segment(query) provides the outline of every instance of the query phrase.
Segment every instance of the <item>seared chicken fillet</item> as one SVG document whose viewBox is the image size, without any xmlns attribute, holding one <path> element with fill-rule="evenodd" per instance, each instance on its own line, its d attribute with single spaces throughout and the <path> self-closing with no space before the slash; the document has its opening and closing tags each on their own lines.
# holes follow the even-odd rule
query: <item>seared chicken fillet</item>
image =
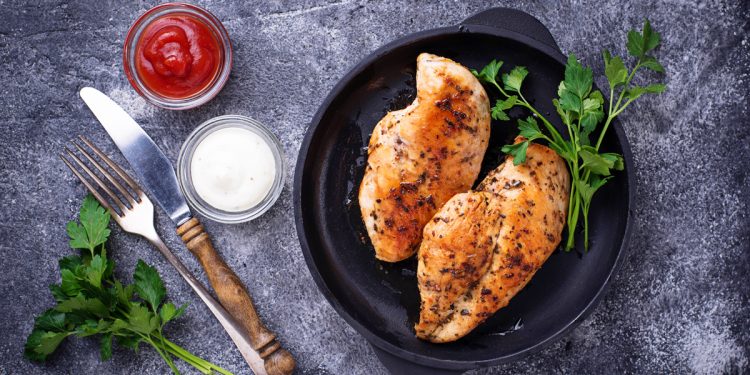
<svg viewBox="0 0 750 375">
<path fill-rule="evenodd" d="M 468 69 L 449 59 L 423 53 L 417 57 L 416 100 L 406 108 L 386 114 L 375 127 L 369 142 L 367 167 L 359 191 L 361 213 L 378 260 L 397 262 L 412 256 L 419 247 L 424 226 L 444 203 L 455 194 L 469 190 L 477 177 L 490 135 L 490 118 L 488 97 L 481 84 Z"/>
<path fill-rule="evenodd" d="M 510 301 L 529 281 L 559 244 L 567 210 L 569 190 L 569 175 L 565 162 L 550 148 L 533 143 L 528 147 L 526 163 L 514 167 L 512 157 L 507 157 L 504 163 L 489 174 L 475 191 L 459 194 L 450 199 L 424 228 L 424 235 L 418 255 L 418 278 L 421 301 L 420 320 L 415 327 L 418 338 L 437 343 L 452 342 L 464 336 Z"/>
</svg>

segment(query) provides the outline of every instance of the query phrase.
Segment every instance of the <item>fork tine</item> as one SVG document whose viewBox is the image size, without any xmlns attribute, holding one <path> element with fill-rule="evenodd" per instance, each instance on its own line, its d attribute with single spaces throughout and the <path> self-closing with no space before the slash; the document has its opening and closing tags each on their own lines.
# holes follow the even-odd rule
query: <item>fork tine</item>
<svg viewBox="0 0 750 375">
<path fill-rule="evenodd" d="M 127 204 L 129 208 L 133 207 L 135 203 L 134 199 L 130 192 L 116 179 L 98 162 L 82 147 L 75 141 L 70 141 L 98 171 L 104 175 L 107 180 L 111 182 L 123 197 L 125 197 L 127 202 L 122 202 Z"/>
<path fill-rule="evenodd" d="M 90 141 L 85 137 L 83 135 L 79 135 L 79 139 L 83 142 L 101 159 L 110 167 L 115 171 L 118 176 L 124 180 L 131 189 L 135 192 L 137 196 L 136 200 L 139 202 L 141 201 L 140 197 L 143 193 L 138 184 L 121 168 L 115 163 Z"/>
<path fill-rule="evenodd" d="M 111 206 L 107 200 L 103 198 L 97 189 L 69 162 L 62 153 L 58 155 L 60 158 L 72 172 L 84 185 L 95 198 L 107 209 L 118 216 L 121 216 L 117 211 L 113 210 Z"/>
<path fill-rule="evenodd" d="M 70 150 L 66 146 L 65 150 L 70 158 L 73 159 L 84 172 L 103 190 L 107 193 L 112 203 L 124 214 L 127 208 L 118 196 L 94 173 Z"/>
</svg>

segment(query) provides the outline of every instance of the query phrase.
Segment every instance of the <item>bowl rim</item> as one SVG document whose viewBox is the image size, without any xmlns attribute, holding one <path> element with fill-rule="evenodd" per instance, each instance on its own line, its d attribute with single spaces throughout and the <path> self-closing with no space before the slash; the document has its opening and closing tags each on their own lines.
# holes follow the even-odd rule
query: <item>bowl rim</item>
<svg viewBox="0 0 750 375">
<path fill-rule="evenodd" d="M 252 118 L 239 115 L 225 115 L 208 119 L 193 130 L 183 143 L 178 154 L 177 165 L 177 176 L 181 190 L 189 206 L 200 214 L 212 220 L 223 223 L 232 224 L 247 222 L 258 218 L 270 209 L 276 202 L 282 193 L 285 181 L 285 175 L 286 165 L 283 148 L 277 137 L 262 123 Z M 234 212 L 226 211 L 213 207 L 200 197 L 193 187 L 190 168 L 193 153 L 202 140 L 212 133 L 225 128 L 242 128 L 252 132 L 262 138 L 271 150 L 274 157 L 276 172 L 272 185 L 269 189 L 264 198 L 255 205 L 245 210 Z"/>
<path fill-rule="evenodd" d="M 209 11 L 196 5 L 178 2 L 170 2 L 155 6 L 137 18 L 128 30 L 124 42 L 122 61 L 125 74 L 129 82 L 136 92 L 149 102 L 161 108 L 173 110 L 184 110 L 194 108 L 204 104 L 211 100 L 221 91 L 228 81 L 233 65 L 233 50 L 231 40 L 221 21 Z M 140 80 L 135 67 L 135 51 L 142 32 L 154 21 L 162 17 L 174 13 L 187 13 L 198 18 L 214 33 L 221 48 L 223 58 L 220 67 L 212 81 L 200 91 L 186 98 L 171 98 L 165 97 L 150 89 Z"/>
</svg>

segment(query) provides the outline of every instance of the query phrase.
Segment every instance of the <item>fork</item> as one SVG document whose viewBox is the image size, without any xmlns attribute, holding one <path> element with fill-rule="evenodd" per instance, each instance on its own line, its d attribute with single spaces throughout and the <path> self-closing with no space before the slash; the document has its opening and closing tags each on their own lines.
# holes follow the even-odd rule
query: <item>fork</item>
<svg viewBox="0 0 750 375">
<path fill-rule="evenodd" d="M 154 221 L 154 206 L 134 180 L 90 141 L 83 136 L 79 136 L 80 141 L 92 151 L 90 152 L 73 139 L 71 142 L 80 154 L 103 176 L 107 183 L 95 173 L 70 148 L 64 147 L 67 157 L 63 154 L 59 155 L 65 164 L 104 207 L 108 209 L 112 217 L 124 231 L 142 236 L 153 244 L 194 290 L 206 305 L 229 335 L 252 370 L 257 375 L 265 375 L 264 361 L 251 345 L 251 341 L 243 329 L 218 301 L 217 302 L 202 284 L 169 249 L 155 230 Z M 109 170 L 94 158 L 92 152 L 108 166 Z"/>
</svg>

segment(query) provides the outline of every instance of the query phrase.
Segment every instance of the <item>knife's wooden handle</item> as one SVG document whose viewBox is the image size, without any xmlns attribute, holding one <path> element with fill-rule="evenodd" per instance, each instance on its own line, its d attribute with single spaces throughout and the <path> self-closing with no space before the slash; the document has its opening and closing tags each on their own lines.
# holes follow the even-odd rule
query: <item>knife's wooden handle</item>
<svg viewBox="0 0 750 375">
<path fill-rule="evenodd" d="M 177 232 L 187 247 L 198 259 L 205 271 L 211 284 L 224 308 L 245 328 L 251 340 L 253 346 L 264 360 L 265 369 L 269 375 L 284 375 L 291 374 L 295 367 L 295 361 L 291 354 L 283 348 L 276 339 L 276 335 L 267 328 L 260 320 L 250 296 L 237 276 L 226 264 L 214 248 L 208 235 L 196 217 L 191 219 L 177 228 Z"/>
</svg>

